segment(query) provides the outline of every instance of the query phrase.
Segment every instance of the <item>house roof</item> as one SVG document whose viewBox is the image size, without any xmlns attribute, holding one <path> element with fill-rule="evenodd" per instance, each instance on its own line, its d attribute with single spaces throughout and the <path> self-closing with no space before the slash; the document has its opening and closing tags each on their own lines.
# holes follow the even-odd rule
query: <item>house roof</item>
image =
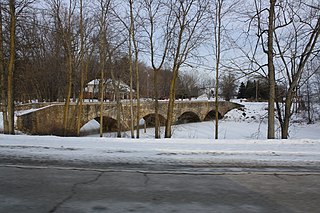
<svg viewBox="0 0 320 213">
<path fill-rule="evenodd" d="M 121 79 L 120 82 L 116 80 L 115 79 L 115 84 L 118 85 L 119 83 L 119 87 L 122 92 L 130 92 L 130 86 L 126 85 Z M 108 78 L 109 79 L 106 79 L 104 84 L 106 85 L 106 89 L 113 89 L 112 79 Z M 99 85 L 100 83 L 100 79 L 95 79 L 91 80 L 91 81 L 87 83 L 87 86 L 92 86 Z"/>
</svg>

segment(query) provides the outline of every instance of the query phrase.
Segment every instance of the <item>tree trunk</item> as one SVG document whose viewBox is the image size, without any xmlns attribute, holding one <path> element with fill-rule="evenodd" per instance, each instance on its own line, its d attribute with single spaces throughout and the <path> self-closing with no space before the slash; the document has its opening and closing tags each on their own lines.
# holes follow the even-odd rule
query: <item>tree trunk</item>
<svg viewBox="0 0 320 213">
<path fill-rule="evenodd" d="M 177 47 L 175 51 L 175 55 L 173 68 L 172 72 L 173 72 L 171 81 L 170 86 L 169 95 L 169 99 L 167 113 L 167 117 L 165 129 L 165 138 L 171 138 L 172 134 L 172 130 L 171 129 L 173 121 L 173 114 L 175 98 L 176 90 L 176 79 L 177 79 L 180 66 L 179 63 L 181 63 L 180 53 L 181 49 L 183 33 L 185 29 L 183 25 L 180 29 L 179 35 L 177 43 Z M 184 17 L 183 19 L 184 23 L 186 18 Z M 179 59 L 180 57 L 180 61 Z"/>
<path fill-rule="evenodd" d="M 60 30 L 63 36 L 63 45 L 67 56 L 66 59 L 67 81 L 66 86 L 65 100 L 64 113 L 63 122 L 64 130 L 64 134 L 65 136 L 69 134 L 68 131 L 69 131 L 70 119 L 69 113 L 71 94 L 72 96 L 72 82 L 73 78 L 72 76 L 73 72 L 74 60 L 74 56 L 72 50 L 72 22 L 72 6 L 70 1 L 69 9 L 68 10 L 67 27 L 68 28 L 64 29 L 60 16 L 59 12 L 57 12 L 57 16 L 59 27 L 60 25 Z"/>
<path fill-rule="evenodd" d="M 292 76 L 292 80 L 289 86 L 285 102 L 285 110 L 284 117 L 280 118 L 283 122 L 282 126 L 281 127 L 281 135 L 282 139 L 287 139 L 288 137 L 290 119 L 292 114 L 292 107 L 294 95 L 297 90 L 298 85 L 306 64 L 312 53 L 317 43 L 318 39 L 320 35 L 320 18 L 318 17 L 317 23 L 309 37 L 307 45 L 304 48 L 303 52 L 300 57 L 300 58 L 296 72 Z"/>
<path fill-rule="evenodd" d="M 311 124 L 312 123 L 311 110 L 311 96 L 310 98 L 311 92 L 309 86 L 309 79 L 307 82 L 307 86 L 306 84 L 307 88 L 307 108 L 308 120 L 308 124 Z"/>
<path fill-rule="evenodd" d="M 129 49 L 129 66 L 130 84 L 130 126 L 131 138 L 134 138 L 134 122 L 133 103 L 133 68 L 132 49 L 132 43 L 133 25 L 133 20 L 131 19 L 132 13 L 132 0 L 129 0 L 130 4 L 130 18 L 129 37 L 128 45 Z"/>
<path fill-rule="evenodd" d="M 103 42 L 102 40 L 101 47 L 102 49 L 100 55 L 101 53 L 100 60 L 101 67 L 100 76 L 100 112 L 100 137 L 103 137 L 103 125 L 104 127 L 103 118 L 103 112 L 104 108 L 103 106 L 104 102 L 105 84 L 104 76 L 105 62 L 105 47 L 106 49 L 104 40 Z M 103 41 L 105 37 L 102 37 Z"/>
<path fill-rule="evenodd" d="M 136 85 L 136 98 L 137 102 L 136 111 L 136 138 L 139 138 L 140 132 L 140 109 L 140 89 L 139 76 L 138 51 L 139 51 L 138 48 L 136 39 L 135 34 L 134 18 L 133 13 L 133 2 L 134 1 L 130 0 L 130 18 L 131 22 L 130 23 L 131 29 L 131 33 L 132 41 L 134 46 L 135 56 L 135 63 L 134 61 L 135 67 Z"/>
<path fill-rule="evenodd" d="M 13 82 L 13 78 L 15 59 L 15 39 L 16 25 L 15 6 L 15 2 L 14 0 L 10 0 L 9 6 L 10 8 L 10 52 L 8 68 L 7 85 L 7 102 L 8 122 L 8 133 L 10 134 L 14 134 L 14 103 L 13 88 L 14 90 Z"/>
<path fill-rule="evenodd" d="M 3 33 L 2 28 L 3 24 L 2 19 L 2 5 L 0 2 L 0 87 L 1 93 L 0 104 L 2 104 L 2 108 L 4 133 L 7 134 L 8 134 L 8 126 L 7 109 L 6 84 L 5 75 L 6 77 L 4 59 L 3 40 Z"/>
<path fill-rule="evenodd" d="M 220 64 L 221 44 L 221 17 L 222 1 L 220 0 L 218 0 L 217 4 L 216 13 L 215 19 L 216 17 L 215 24 L 215 36 L 216 56 L 216 74 L 215 79 L 216 77 L 215 94 L 215 139 L 218 139 L 219 115 L 219 105 L 218 101 L 219 91 L 219 68 Z"/>
<path fill-rule="evenodd" d="M 281 126 L 281 138 L 283 139 L 287 139 L 289 134 L 289 124 L 291 116 L 291 109 L 293 102 L 293 93 L 289 91 L 287 92 L 291 94 L 288 94 L 286 99 L 285 102 L 285 110 L 284 115 L 283 122 Z"/>
<path fill-rule="evenodd" d="M 165 25 L 156 25 L 157 16 L 156 15 L 161 8 L 162 1 L 144 1 L 148 14 L 148 21 L 150 25 L 150 29 L 147 33 L 150 44 L 150 52 L 151 62 L 154 74 L 153 79 L 154 102 L 155 120 L 155 137 L 156 139 L 160 138 L 160 129 L 159 108 L 159 104 L 158 100 L 159 98 L 158 83 L 158 79 L 159 73 L 164 63 L 168 53 L 171 41 L 173 30 L 170 29 L 170 23 L 172 15 L 172 8 L 170 8 L 170 11 L 167 11 L 168 17 L 167 15 Z M 157 29 L 163 28 L 159 26 L 162 26 L 168 30 L 163 34 L 164 44 L 163 51 L 161 56 L 161 60 L 159 61 L 155 59 L 157 47 L 155 47 L 155 40 L 157 40 L 155 36 Z M 156 67 L 156 61 L 160 63 Z"/>
<path fill-rule="evenodd" d="M 195 37 L 201 22 L 201 19 L 204 18 L 204 11 L 206 11 L 206 7 L 208 6 L 208 2 L 204 1 L 176 1 L 179 5 L 174 13 L 175 14 L 174 23 L 178 37 L 174 42 L 173 47 L 174 54 L 173 60 L 172 73 L 172 77 L 170 85 L 169 98 L 166 124 L 165 131 L 165 138 L 171 138 L 172 134 L 173 115 L 174 105 L 176 93 L 176 82 L 178 75 L 180 67 L 187 59 L 189 54 L 200 42 L 200 36 Z M 195 10 L 191 9 L 194 8 Z"/>
<path fill-rule="evenodd" d="M 140 136 L 140 93 L 139 72 L 138 59 L 138 55 L 137 48 L 135 48 L 136 50 L 135 61 L 135 65 L 136 83 L 136 98 L 137 102 L 136 111 L 136 138 L 139 138 Z"/>
<path fill-rule="evenodd" d="M 111 0 L 103 1 L 105 0 L 100 0 L 99 3 L 101 12 L 101 16 L 99 18 L 99 24 L 100 28 L 99 29 L 99 40 L 100 44 L 99 48 L 100 52 L 99 54 L 100 60 L 100 137 L 104 136 L 103 135 L 103 125 L 104 127 L 103 118 L 103 113 L 104 109 L 103 105 L 105 89 L 104 80 L 105 65 L 107 57 L 107 43 L 106 38 L 107 38 L 106 34 L 107 30 L 107 15 L 109 11 L 110 4 Z M 110 54 L 109 52 L 109 57 L 111 57 Z"/>
<path fill-rule="evenodd" d="M 109 51 L 108 56 L 108 60 L 110 65 L 110 69 L 112 81 L 112 84 L 114 92 L 116 103 L 116 110 L 117 128 L 117 137 L 120 138 L 121 138 L 121 114 L 122 108 L 119 91 L 120 81 L 120 79 L 118 79 L 118 84 L 116 84 L 116 80 L 114 72 L 114 67 L 112 61 L 112 51 Z"/>
<path fill-rule="evenodd" d="M 103 102 L 104 98 L 104 76 L 103 71 L 101 71 L 100 80 L 100 87 L 99 87 L 101 91 L 100 92 L 100 117 L 99 121 L 100 125 L 99 134 L 100 137 L 103 137 L 103 133 L 104 129 L 103 128 L 104 124 L 103 119 L 103 106 L 104 100 Z"/>
<path fill-rule="evenodd" d="M 155 118 L 155 138 L 158 139 L 161 137 L 160 134 L 160 129 L 159 112 L 159 103 L 158 98 L 159 100 L 158 82 L 158 77 L 159 71 L 158 69 L 154 69 L 154 100 Z"/>
<path fill-rule="evenodd" d="M 68 74 L 67 72 L 67 79 L 66 97 L 64 111 L 64 117 L 63 121 L 64 127 L 64 133 L 65 137 L 68 133 L 69 125 L 69 110 L 70 102 L 72 91 L 72 77 L 73 61 L 72 57 L 71 52 L 72 51 L 68 50 L 67 62 L 68 66 L 67 67 Z"/>
<path fill-rule="evenodd" d="M 120 79 L 118 79 L 118 83 L 115 88 L 116 99 L 117 113 L 116 118 L 117 116 L 117 137 L 120 138 L 121 138 L 122 127 L 121 124 L 121 118 L 122 106 L 121 101 L 119 88 L 120 86 Z"/>
<path fill-rule="evenodd" d="M 80 92 L 78 102 L 78 109 L 77 116 L 78 114 L 77 125 L 77 135 L 80 136 L 81 121 L 83 105 L 83 98 L 84 80 L 84 74 L 85 70 L 84 59 L 84 38 L 83 13 L 83 4 L 82 0 L 80 0 L 80 70 L 81 74 L 80 81 Z"/>
<path fill-rule="evenodd" d="M 219 117 L 219 104 L 218 100 L 219 92 L 218 94 L 219 86 L 218 88 L 219 82 L 218 68 L 216 68 L 216 79 L 215 96 L 215 139 L 218 139 L 218 135 L 219 119 L 218 121 Z M 218 62 L 217 63 L 218 65 Z"/>
<path fill-rule="evenodd" d="M 177 47 L 175 50 L 175 55 L 173 64 L 172 77 L 170 85 L 169 94 L 169 99 L 167 113 L 167 117 L 165 129 L 165 138 L 171 138 L 172 134 L 172 130 L 171 129 L 173 121 L 173 112 L 175 99 L 176 87 L 176 79 L 177 79 L 181 61 L 180 51 L 181 51 L 182 40 L 184 29 L 185 31 L 186 14 L 183 14 L 183 19 L 182 17 L 181 25 L 179 30 L 179 34 L 177 42 Z M 183 5 L 183 2 L 179 3 Z"/>
<path fill-rule="evenodd" d="M 275 113 L 274 115 L 275 109 L 274 105 L 275 101 L 275 72 L 273 60 L 273 40 L 274 26 L 275 6 L 276 0 L 270 0 L 269 16 L 268 21 L 268 52 L 267 50 L 268 58 L 268 70 L 269 90 L 268 111 L 268 127 L 267 138 L 270 139 L 274 139 L 275 137 Z"/>
<path fill-rule="evenodd" d="M 172 130 L 171 129 L 173 121 L 173 115 L 174 105 L 176 93 L 176 80 L 178 76 L 179 65 L 174 65 L 173 72 L 173 76 L 170 84 L 169 97 L 167 116 L 165 131 L 165 138 L 171 138 L 172 134 Z"/>
<path fill-rule="evenodd" d="M 130 69 L 129 67 L 130 73 L 130 95 L 129 93 L 130 97 L 130 128 L 131 138 L 135 138 L 134 133 L 134 120 L 133 103 L 133 75 L 132 58 L 132 52 L 131 48 L 129 48 L 131 53 L 129 53 L 130 57 Z M 120 83 L 120 78 L 119 81 Z M 131 44 L 130 45 L 131 47 Z"/>
</svg>

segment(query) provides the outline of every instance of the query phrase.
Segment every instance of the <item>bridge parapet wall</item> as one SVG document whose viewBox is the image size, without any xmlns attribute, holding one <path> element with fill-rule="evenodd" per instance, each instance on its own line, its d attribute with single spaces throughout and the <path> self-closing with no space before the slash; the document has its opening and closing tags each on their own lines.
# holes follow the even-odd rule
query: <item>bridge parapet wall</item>
<svg viewBox="0 0 320 213">
<path fill-rule="evenodd" d="M 35 111 L 18 116 L 17 127 L 20 131 L 30 134 L 45 135 L 66 135 L 75 136 L 77 131 L 77 120 L 79 119 L 77 115 L 77 107 L 75 104 L 71 104 L 69 108 L 69 118 L 67 130 L 65 133 L 63 122 L 64 112 L 64 104 L 57 104 L 45 107 L 44 107 Z M 200 121 L 203 121 L 209 112 L 215 109 L 214 102 L 202 101 L 176 101 L 174 111 L 174 115 L 173 119 L 175 123 L 183 113 L 191 112 L 197 115 Z M 81 126 L 82 126 L 91 120 L 101 116 L 100 113 L 100 103 L 84 103 L 83 106 L 80 121 Z M 123 130 L 129 130 L 131 121 L 130 110 L 130 105 L 127 103 L 122 103 L 121 121 Z M 104 103 L 104 108 L 102 116 L 111 118 L 116 120 L 117 109 L 115 103 Z M 154 114 L 154 102 L 142 102 L 141 104 L 139 113 L 141 118 L 150 114 Z M 229 102 L 219 102 L 219 114 L 222 116 L 231 109 L 242 107 L 242 105 Z M 166 120 L 167 106 L 167 102 L 159 101 L 159 114 Z M 136 102 L 133 106 L 134 110 L 134 123 L 136 123 Z"/>
<path fill-rule="evenodd" d="M 18 116 L 17 123 L 17 128 L 21 131 L 29 134 L 48 135 L 52 134 L 59 135 L 63 135 L 64 130 L 63 125 L 63 114 L 64 106 L 62 105 L 52 105 Z"/>
</svg>

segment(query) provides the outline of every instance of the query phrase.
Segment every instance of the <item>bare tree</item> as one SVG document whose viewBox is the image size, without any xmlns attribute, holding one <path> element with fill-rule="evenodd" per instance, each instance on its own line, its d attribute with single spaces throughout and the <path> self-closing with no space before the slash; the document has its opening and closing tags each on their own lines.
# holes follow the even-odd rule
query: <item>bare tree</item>
<svg viewBox="0 0 320 213">
<path fill-rule="evenodd" d="M 10 0 L 9 3 L 10 23 L 10 45 L 9 49 L 10 53 L 8 65 L 7 80 L 7 107 L 8 127 L 8 134 L 14 134 L 14 106 L 13 85 L 13 78 L 14 70 L 16 45 L 16 7 L 15 0 Z"/>
<path fill-rule="evenodd" d="M 133 2 L 134 1 L 130 0 L 130 25 L 132 41 L 134 49 L 134 66 L 136 81 L 136 98 L 137 102 L 136 113 L 136 138 L 139 138 L 140 130 L 139 131 L 140 123 L 140 112 L 139 114 L 140 108 L 140 84 L 139 61 L 139 51 L 137 38 L 136 36 L 137 24 L 135 24 L 135 22 L 133 10 Z"/>
<path fill-rule="evenodd" d="M 236 81 L 237 79 L 235 75 L 230 72 L 229 72 L 222 76 L 220 85 L 221 91 L 222 96 L 223 96 L 226 101 L 230 101 L 231 98 L 235 95 L 236 87 Z"/>
<path fill-rule="evenodd" d="M 251 14 L 249 15 L 252 19 L 249 24 L 249 28 L 251 28 L 252 23 L 255 19 L 256 23 L 256 29 L 257 41 L 252 58 L 249 57 L 249 60 L 253 61 L 254 64 L 258 66 L 258 70 L 262 70 L 267 76 L 269 87 L 268 112 L 268 122 L 267 139 L 275 139 L 275 120 L 274 116 L 275 110 L 275 94 L 276 82 L 275 78 L 274 55 L 274 44 L 275 22 L 275 14 L 276 0 L 270 0 L 268 9 L 264 7 L 263 1 L 259 0 L 255 0 L 254 3 L 255 10 L 255 14 Z M 267 56 L 267 65 L 262 65 L 258 62 L 254 60 L 255 55 L 257 51 L 259 43 L 263 51 Z M 264 12 L 268 13 L 267 14 L 267 21 L 264 21 L 265 15 L 264 17 Z M 267 66 L 267 72 L 264 71 L 262 67 Z M 265 36 L 267 36 L 267 42 L 265 42 Z"/>
<path fill-rule="evenodd" d="M 127 31 L 124 36 L 127 41 L 128 50 L 129 68 L 129 79 L 130 89 L 129 93 L 130 105 L 130 133 L 132 138 L 135 138 L 134 129 L 135 127 L 134 118 L 136 118 L 136 127 L 137 129 L 136 134 L 139 139 L 139 126 L 140 116 L 139 112 L 140 108 L 140 83 L 139 76 L 140 78 L 139 69 L 139 55 L 138 40 L 136 35 L 137 33 L 137 28 L 138 24 L 137 20 L 139 17 L 138 12 L 134 13 L 135 5 L 138 5 L 139 1 L 129 0 L 129 12 L 124 13 L 122 18 L 120 11 L 114 11 L 114 14 L 117 18 L 123 25 L 125 31 Z M 136 88 L 135 94 L 136 96 L 136 113 L 134 113 L 134 83 Z M 125 11 L 127 9 L 119 9 Z M 124 78 L 124 76 L 121 77 Z"/>
<path fill-rule="evenodd" d="M 177 85 L 177 98 L 187 98 L 190 100 L 192 99 L 190 98 L 196 97 L 199 95 L 199 91 L 198 80 L 199 82 L 198 74 L 194 69 L 193 72 L 181 72 L 179 75 Z"/>
<path fill-rule="evenodd" d="M 168 4 L 168 8 L 172 8 L 173 12 L 175 15 L 171 24 L 172 27 L 175 28 L 174 35 L 175 33 L 175 39 L 171 42 L 172 70 L 172 78 L 170 84 L 169 98 L 167 116 L 165 132 L 165 137 L 170 138 L 172 134 L 171 132 L 171 128 L 173 121 L 173 112 L 176 93 L 176 81 L 178 76 L 179 70 L 188 58 L 192 51 L 198 48 L 200 44 L 204 40 L 205 36 L 204 36 L 207 31 L 207 26 L 203 21 L 205 20 L 209 3 L 206 1 L 201 1 L 191 0 L 185 1 L 173 0 Z"/>
<path fill-rule="evenodd" d="M 129 35 L 128 41 L 129 57 L 129 66 L 130 84 L 130 115 L 131 119 L 130 122 L 131 138 L 134 138 L 134 121 L 133 102 L 133 65 L 132 46 L 132 41 L 134 33 L 134 29 L 133 10 L 133 1 L 131 0 L 129 0 L 130 13 L 129 18 L 130 16 Z M 138 111 L 137 113 L 139 113 Z"/>
<path fill-rule="evenodd" d="M 3 6 L 1 2 L 0 4 L 0 85 L 1 95 L 0 102 L 2 109 L 3 119 L 4 133 L 7 134 L 8 132 L 8 126 L 7 109 L 6 90 L 6 85 L 5 87 L 6 82 L 5 77 L 6 76 L 5 69 L 4 59 L 3 38 L 3 30 L 2 32 L 3 26 L 3 15 L 2 10 L 3 12 Z"/>
<path fill-rule="evenodd" d="M 40 101 L 54 101 L 63 100 L 65 96 L 66 76 L 66 63 L 63 45 L 63 35 L 60 33 L 55 16 L 49 8 L 53 8 L 51 4 L 48 3 L 48 8 L 30 8 L 33 10 L 26 11 L 20 20 L 18 21 L 22 23 L 18 25 L 18 42 L 17 51 L 19 60 L 17 60 L 17 74 L 15 78 L 15 81 L 20 83 L 15 85 L 15 92 L 16 100 L 25 101 L 35 100 L 36 99 Z M 27 20 L 25 17 L 25 13 L 29 13 L 27 14 Z"/>
<path fill-rule="evenodd" d="M 172 7 L 166 8 L 161 0 L 153 1 L 155 0 L 144 0 L 144 8 L 146 15 L 146 19 L 144 27 L 145 32 L 147 35 L 147 46 L 150 53 L 150 59 L 153 71 L 154 98 L 155 120 L 155 138 L 160 138 L 160 130 L 159 107 L 159 94 L 158 83 L 159 73 L 163 66 L 169 50 L 169 46 L 173 35 L 174 28 L 170 26 L 172 22 L 173 12 Z"/>
<path fill-rule="evenodd" d="M 218 135 L 219 131 L 218 132 L 219 123 L 218 125 L 219 119 L 219 105 L 218 101 L 219 91 L 219 71 L 220 67 L 221 51 L 221 42 L 222 14 L 222 6 L 224 1 L 222 0 L 216 0 L 215 3 L 215 12 L 214 27 L 214 31 L 215 51 L 215 59 L 216 63 L 215 68 L 215 81 L 216 79 L 215 86 L 215 139 L 218 139 Z"/>
<path fill-rule="evenodd" d="M 221 72 L 221 68 L 226 65 L 223 64 L 225 59 L 222 56 L 224 51 L 228 51 L 228 46 L 229 34 L 227 27 L 230 23 L 230 17 L 234 14 L 234 10 L 237 10 L 237 6 L 241 4 L 238 0 L 237 2 L 233 1 L 223 0 L 212 0 L 213 7 L 212 9 L 213 33 L 213 39 L 209 39 L 213 41 L 214 52 L 215 68 L 215 77 L 212 79 L 215 79 L 215 89 L 214 93 L 215 99 L 215 139 L 218 139 L 219 127 L 219 106 L 218 102 L 219 94 L 219 89 L 220 85 L 219 80 Z"/>
<path fill-rule="evenodd" d="M 4 116 L 4 121 L 5 133 L 11 134 L 15 134 L 14 127 L 14 110 L 15 106 L 14 102 L 15 98 L 14 93 L 14 76 L 16 69 L 17 35 L 17 23 L 18 17 L 20 17 L 26 8 L 30 6 L 33 2 L 33 0 L 18 1 L 12 0 L 8 0 L 8 7 L 7 11 L 9 18 L 8 28 L 9 34 L 8 49 L 9 55 L 7 61 L 7 70 L 6 75 L 7 78 L 5 82 L 4 72 L 5 68 L 3 44 L 4 42 L 2 29 L 1 30 L 1 44 L 0 42 L 1 48 L 1 76 L 2 76 L 1 80 L 1 84 L 3 88 L 2 93 L 2 97 L 5 101 L 4 100 L 5 105 Z M 5 4 L 1 3 L 1 28 L 4 26 L 2 21 L 3 17 L 3 12 L 4 5 Z"/>
<path fill-rule="evenodd" d="M 243 50 L 242 51 L 248 60 L 250 65 L 249 72 L 245 71 L 245 75 L 259 75 L 260 71 L 264 77 L 268 79 L 269 92 L 268 105 L 268 122 L 267 139 L 275 139 L 275 98 L 276 82 L 275 78 L 274 55 L 274 44 L 275 22 L 275 14 L 276 0 L 270 0 L 268 6 L 266 6 L 265 2 L 260 0 L 255 0 L 253 3 L 254 7 L 254 11 L 247 12 L 250 19 L 248 26 L 248 35 L 252 27 L 255 31 L 257 38 L 255 45 L 250 44 L 250 48 L 249 53 Z M 262 63 L 257 56 L 260 49 L 267 57 L 267 63 Z M 247 41 L 250 41 L 250 36 L 248 36 Z M 252 56 L 249 56 L 251 52 Z M 267 67 L 267 70 L 264 68 Z"/>
<path fill-rule="evenodd" d="M 268 41 L 267 45 L 268 65 L 268 69 L 269 89 L 268 110 L 268 127 L 267 138 L 270 139 L 274 139 L 275 137 L 275 121 L 274 117 L 275 107 L 275 89 L 276 85 L 275 76 L 275 71 L 273 59 L 274 55 L 273 50 L 273 37 L 275 29 L 274 23 L 275 15 L 275 8 L 276 0 L 270 0 L 269 12 L 268 25 Z"/>
<path fill-rule="evenodd" d="M 80 136 L 81 120 L 83 104 L 83 93 L 85 81 L 85 70 L 84 51 L 84 36 L 83 11 L 83 2 L 84 1 L 80 0 L 80 21 L 79 25 L 80 31 L 80 92 L 78 102 L 78 106 L 77 117 L 78 115 L 77 124 L 77 135 Z"/>
<path fill-rule="evenodd" d="M 107 21 L 108 15 L 110 11 L 111 1 L 109 0 L 100 0 L 99 3 L 99 12 L 100 10 L 99 19 L 99 44 L 100 42 L 99 48 L 100 68 L 100 90 L 99 88 L 100 94 L 100 137 L 104 136 L 103 135 L 103 125 L 104 127 L 103 118 L 103 113 L 104 107 L 103 107 L 105 88 L 105 79 L 104 75 L 105 71 L 107 56 L 107 29 L 108 31 L 107 25 Z"/>
<path fill-rule="evenodd" d="M 66 86 L 65 99 L 64 114 L 63 118 L 64 134 L 65 136 L 68 132 L 70 115 L 69 117 L 69 108 L 72 94 L 73 80 L 73 74 L 75 65 L 74 44 L 73 45 L 74 39 L 73 35 L 74 25 L 73 20 L 76 3 L 74 1 L 70 0 L 69 1 L 66 8 L 64 6 L 62 0 L 48 0 L 52 10 L 52 15 L 54 19 L 57 26 L 57 30 L 61 35 L 62 40 L 62 44 L 66 58 L 66 67 L 67 73 L 66 72 L 67 79 Z"/>
<path fill-rule="evenodd" d="M 268 120 L 268 138 L 272 139 L 275 138 L 275 103 L 277 108 L 277 115 L 281 128 L 281 137 L 287 139 L 290 120 L 292 113 L 292 104 L 296 95 L 300 83 L 301 75 L 307 62 L 317 55 L 319 51 L 318 47 L 319 29 L 319 3 L 315 4 L 315 1 L 293 1 L 289 0 L 283 1 L 270 0 L 269 3 L 259 0 L 254 1 L 255 12 L 249 12 L 250 20 L 248 33 L 254 25 L 257 41 L 252 50 L 252 58 L 245 53 L 251 64 L 255 64 L 251 68 L 251 73 L 257 74 L 257 70 L 262 75 L 268 79 L 269 83 Z M 284 104 L 281 104 L 281 100 L 277 96 L 282 84 L 288 85 Z M 267 64 L 263 63 L 264 59 L 262 56 L 257 61 L 257 56 L 259 52 L 264 52 L 267 58 Z M 266 72 L 265 67 L 268 68 Z"/>
<path fill-rule="evenodd" d="M 275 32 L 275 37 L 276 49 L 275 54 L 277 61 L 280 65 L 278 69 L 283 73 L 288 85 L 285 100 L 284 110 L 282 110 L 279 103 L 277 101 L 277 109 L 278 117 L 281 127 L 281 138 L 286 139 L 289 135 L 289 127 L 290 119 L 293 113 L 292 108 L 293 102 L 300 84 L 302 75 L 304 72 L 306 75 L 305 68 L 306 64 L 320 52 L 319 46 L 320 24 L 320 3 L 317 5 L 310 5 L 304 1 L 292 2 L 289 1 L 279 5 L 279 13 L 284 15 L 278 15 L 278 22 L 280 23 Z"/>
</svg>

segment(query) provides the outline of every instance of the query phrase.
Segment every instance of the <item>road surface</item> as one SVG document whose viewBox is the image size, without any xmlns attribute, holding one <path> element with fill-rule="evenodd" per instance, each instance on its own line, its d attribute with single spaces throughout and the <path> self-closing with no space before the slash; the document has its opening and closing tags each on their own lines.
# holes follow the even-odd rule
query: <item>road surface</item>
<svg viewBox="0 0 320 213">
<path fill-rule="evenodd" d="M 54 212 L 58 213 L 105 212 L 119 213 L 128 212 L 152 212 L 156 213 L 179 212 L 187 213 L 218 212 L 246 212 L 285 212 L 320 212 L 320 173 L 317 168 L 219 168 L 209 167 L 198 169 L 194 167 L 182 168 L 170 166 L 170 168 L 163 167 L 156 169 L 143 166 L 110 165 L 98 166 L 91 165 L 74 166 L 66 165 L 62 162 L 55 162 L 55 165 L 49 164 L 40 164 L 24 163 L 21 159 L 17 164 L 5 162 L 0 162 L 0 213 L 23 213 Z"/>
</svg>

